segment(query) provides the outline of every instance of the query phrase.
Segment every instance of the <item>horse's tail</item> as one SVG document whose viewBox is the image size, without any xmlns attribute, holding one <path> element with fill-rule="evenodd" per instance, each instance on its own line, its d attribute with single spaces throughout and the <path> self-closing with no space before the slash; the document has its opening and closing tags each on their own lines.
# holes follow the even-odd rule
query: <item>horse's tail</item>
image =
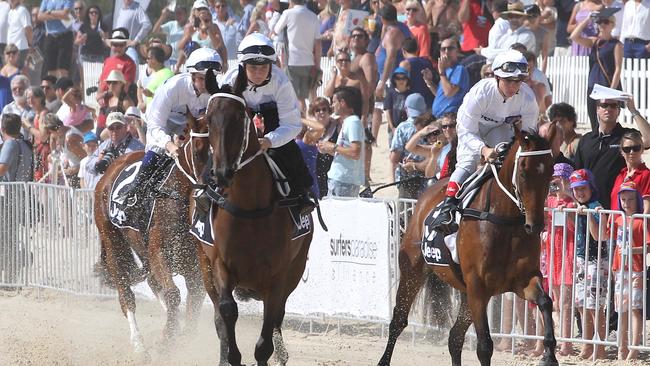
<svg viewBox="0 0 650 366">
<path fill-rule="evenodd" d="M 120 273 L 111 273 L 107 259 L 107 253 L 106 242 L 102 241 L 100 254 L 100 258 L 94 267 L 94 274 L 99 277 L 102 284 L 111 288 L 116 289 L 118 285 L 116 277 L 122 286 L 131 286 L 140 283 L 146 279 L 148 272 L 147 263 L 143 263 L 142 268 L 137 264 L 135 254 L 125 240 L 115 240 L 115 237 L 111 242 L 111 244 L 121 243 L 119 248 L 113 247 L 109 249 L 113 251 L 117 261 L 115 270 Z"/>
<path fill-rule="evenodd" d="M 253 290 L 239 287 L 236 287 L 234 291 L 234 296 L 235 296 L 237 300 L 246 302 L 252 299 L 254 300 L 261 301 L 261 298 L 257 292 Z"/>
<path fill-rule="evenodd" d="M 103 243 L 99 246 L 101 247 L 100 252 L 100 256 L 97 262 L 94 266 L 94 272 L 96 276 L 100 278 L 102 285 L 115 289 L 116 285 L 109 273 L 106 258 L 106 253 L 105 246 Z"/>
</svg>

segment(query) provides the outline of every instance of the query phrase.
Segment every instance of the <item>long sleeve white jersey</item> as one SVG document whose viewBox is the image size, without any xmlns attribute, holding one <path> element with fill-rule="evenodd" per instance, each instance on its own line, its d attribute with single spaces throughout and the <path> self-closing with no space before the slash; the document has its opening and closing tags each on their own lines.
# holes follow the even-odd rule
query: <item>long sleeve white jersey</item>
<svg viewBox="0 0 650 366">
<path fill-rule="evenodd" d="M 201 113 L 205 112 L 210 94 L 204 93 L 198 96 L 193 84 L 191 74 L 187 73 L 183 73 L 172 77 L 157 89 L 151 103 L 147 108 L 146 114 L 147 122 L 147 143 L 146 150 L 155 150 L 158 152 L 164 152 L 166 143 L 170 141 L 173 134 L 182 134 L 187 122 L 186 115 L 188 107 L 190 112 L 194 117 L 198 117 Z"/>
<path fill-rule="evenodd" d="M 281 69 L 272 64 L 272 73 L 270 81 L 266 84 L 260 87 L 254 88 L 249 87 L 243 92 L 243 96 L 246 101 L 248 107 L 255 111 L 259 110 L 259 105 L 270 102 L 275 102 L 277 106 L 279 119 L 279 127 L 264 136 L 271 141 L 271 147 L 276 148 L 284 145 L 295 138 L 300 133 L 302 126 L 300 111 L 300 105 L 292 85 L 287 76 Z M 222 85 L 226 84 L 233 85 L 239 72 L 238 68 L 232 68 L 222 78 L 220 84 Z"/>
</svg>

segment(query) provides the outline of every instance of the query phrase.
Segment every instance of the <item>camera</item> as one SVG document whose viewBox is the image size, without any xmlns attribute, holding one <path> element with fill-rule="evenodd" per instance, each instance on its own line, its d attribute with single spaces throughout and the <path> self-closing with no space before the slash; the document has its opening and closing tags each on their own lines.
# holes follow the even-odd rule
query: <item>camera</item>
<svg viewBox="0 0 650 366">
<path fill-rule="evenodd" d="M 549 186 L 549 192 L 551 193 L 555 193 L 561 190 L 558 184 L 554 182 L 552 182 Z"/>
<path fill-rule="evenodd" d="M 119 151 L 114 148 L 109 148 L 105 150 L 103 157 L 95 164 L 95 171 L 100 174 L 104 174 L 108 167 L 119 155 Z"/>
</svg>

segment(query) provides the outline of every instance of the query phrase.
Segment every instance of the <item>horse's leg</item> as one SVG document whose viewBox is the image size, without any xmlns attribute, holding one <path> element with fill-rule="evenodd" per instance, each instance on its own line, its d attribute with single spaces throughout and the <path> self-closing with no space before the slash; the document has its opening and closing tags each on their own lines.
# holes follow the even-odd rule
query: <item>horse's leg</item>
<svg viewBox="0 0 650 366">
<path fill-rule="evenodd" d="M 186 310 L 185 333 L 187 334 L 196 332 L 201 309 L 206 291 L 203 283 L 202 274 L 197 261 L 196 257 L 191 259 L 191 262 L 188 264 L 184 274 L 186 285 L 188 292 L 186 299 Z"/>
<path fill-rule="evenodd" d="M 491 338 L 487 315 L 487 307 L 490 297 L 480 283 L 480 280 L 475 276 L 466 276 L 467 282 L 467 294 L 469 306 L 477 337 L 477 355 L 482 366 L 489 366 L 491 362 L 491 358 L 493 353 L 493 342 Z"/>
<path fill-rule="evenodd" d="M 400 280 L 396 297 L 396 304 L 393 311 L 393 316 L 389 326 L 389 335 L 385 351 L 378 364 L 380 366 L 389 366 L 397 339 L 401 333 L 408 324 L 408 316 L 413 302 L 424 281 L 423 269 L 424 263 L 422 257 L 418 257 L 412 265 L 407 253 L 400 251 Z"/>
<path fill-rule="evenodd" d="M 167 312 L 167 307 L 164 300 L 161 286 L 157 281 L 153 275 L 151 275 L 147 277 L 147 282 L 149 286 L 157 298 L 160 303 L 162 308 L 165 313 Z"/>
<path fill-rule="evenodd" d="M 287 349 L 282 336 L 281 328 L 282 327 L 278 326 L 274 329 L 273 333 L 274 355 L 277 365 L 281 366 L 285 366 L 288 362 L 289 356 Z"/>
<path fill-rule="evenodd" d="M 225 324 L 219 310 L 220 298 L 219 294 L 214 284 L 213 273 L 209 259 L 202 248 L 198 247 L 197 252 L 201 273 L 205 289 L 213 304 L 214 312 L 214 322 L 216 330 L 220 343 L 220 366 L 228 366 L 230 365 L 227 358 L 228 354 L 228 349 L 227 334 Z"/>
<path fill-rule="evenodd" d="M 228 362 L 233 366 L 241 366 L 241 355 L 236 342 L 235 326 L 238 318 L 238 308 L 233 295 L 234 285 L 225 265 L 220 258 L 216 258 L 212 267 L 212 277 L 215 284 L 216 291 L 219 295 L 219 312 L 225 325 L 225 331 L 228 344 Z M 219 330 L 218 325 L 216 330 Z"/>
<path fill-rule="evenodd" d="M 468 307 L 467 295 L 462 292 L 460 307 L 457 319 L 449 333 L 448 346 L 452 361 L 452 366 L 461 366 L 461 355 L 467 330 L 473 321 Z"/>
<path fill-rule="evenodd" d="M 179 329 L 178 320 L 178 310 L 180 303 L 180 292 L 174 283 L 172 277 L 172 273 L 164 253 L 165 249 L 162 243 L 169 243 L 169 239 L 174 237 L 161 231 L 159 226 L 155 225 L 150 231 L 150 235 L 148 247 L 150 262 L 150 267 L 153 275 L 162 288 L 161 294 L 166 306 L 167 314 L 166 324 L 163 333 L 163 342 L 171 341 Z"/>
<path fill-rule="evenodd" d="M 553 309 L 553 304 L 551 299 L 543 289 L 541 282 L 541 278 L 538 276 L 534 276 L 530 281 L 528 285 L 524 290 L 524 298 L 529 301 L 536 303 L 539 309 L 542 314 L 544 326 L 544 338 L 543 342 L 544 346 L 544 352 L 541 365 L 552 366 L 559 365 L 555 355 L 556 341 L 554 334 L 552 313 Z"/>
<path fill-rule="evenodd" d="M 279 329 L 284 316 L 286 301 L 288 294 L 283 294 L 282 289 L 272 289 L 268 291 L 269 295 L 264 300 L 264 318 L 261 333 L 255 348 L 255 358 L 257 362 L 257 366 L 268 366 L 268 361 L 274 350 L 273 338 L 275 329 Z M 285 281 L 276 281 L 284 284 Z"/>
</svg>

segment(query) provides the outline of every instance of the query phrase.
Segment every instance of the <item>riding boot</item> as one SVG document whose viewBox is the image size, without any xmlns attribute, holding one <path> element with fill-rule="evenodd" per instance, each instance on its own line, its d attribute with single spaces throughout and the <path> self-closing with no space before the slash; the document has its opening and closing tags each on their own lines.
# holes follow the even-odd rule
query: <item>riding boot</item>
<svg viewBox="0 0 650 366">
<path fill-rule="evenodd" d="M 457 198 L 452 196 L 447 196 L 441 206 L 439 212 L 437 216 L 434 220 L 432 224 L 433 229 L 442 233 L 448 235 L 458 230 L 458 226 L 455 221 L 455 213 L 458 207 L 459 202 Z"/>
</svg>

